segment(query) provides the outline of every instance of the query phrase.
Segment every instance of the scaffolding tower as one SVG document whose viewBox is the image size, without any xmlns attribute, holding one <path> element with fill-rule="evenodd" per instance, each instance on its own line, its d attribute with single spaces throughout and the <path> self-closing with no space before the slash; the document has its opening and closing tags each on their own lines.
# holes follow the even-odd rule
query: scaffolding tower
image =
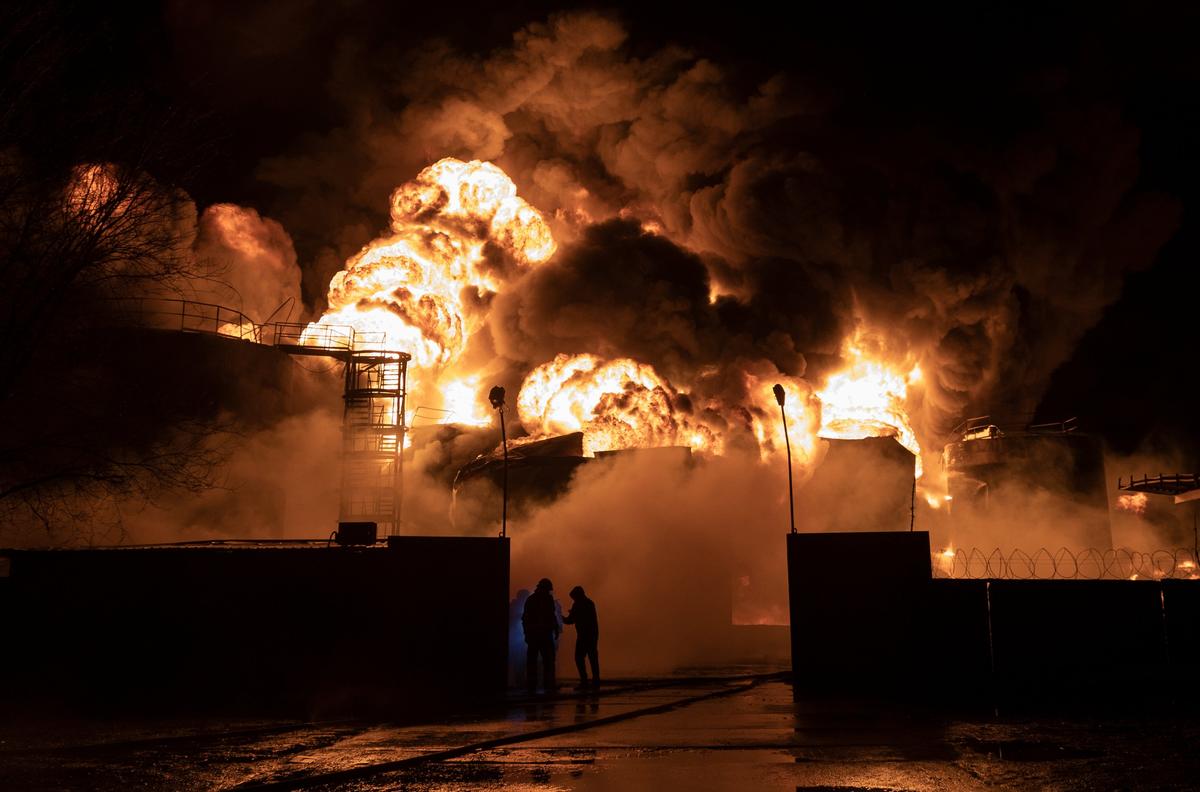
<svg viewBox="0 0 1200 792">
<path fill-rule="evenodd" d="M 394 351 L 351 350 L 345 358 L 343 441 L 343 466 L 340 521 L 373 521 L 384 534 L 394 535 L 399 533 L 402 503 L 402 455 L 405 432 L 405 407 L 408 354 Z"/>
<path fill-rule="evenodd" d="M 281 322 L 258 324 L 237 310 L 213 304 L 181 299 L 148 297 L 110 300 L 110 320 L 117 326 L 129 325 L 175 331 L 216 335 L 240 341 L 273 346 L 291 355 L 332 357 L 344 364 L 342 478 L 339 513 L 339 522 L 373 522 L 384 535 L 399 535 L 402 516 L 402 469 L 406 424 L 407 366 L 412 357 L 407 353 L 386 349 L 386 335 L 381 332 L 361 332 L 350 326 Z"/>
<path fill-rule="evenodd" d="M 384 349 L 384 335 L 359 332 L 350 327 L 276 323 L 273 329 L 273 345 L 291 354 L 333 357 L 344 363 L 342 474 L 339 515 L 339 522 L 374 522 L 383 535 L 399 535 L 402 516 L 402 466 L 406 424 L 407 366 L 412 357 L 404 352 Z"/>
</svg>

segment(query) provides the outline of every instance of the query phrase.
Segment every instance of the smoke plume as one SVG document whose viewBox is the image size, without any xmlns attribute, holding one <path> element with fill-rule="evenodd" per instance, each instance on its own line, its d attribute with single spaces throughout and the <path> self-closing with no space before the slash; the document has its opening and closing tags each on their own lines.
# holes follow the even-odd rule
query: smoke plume
<svg viewBox="0 0 1200 792">
<path fill-rule="evenodd" d="M 436 40 L 382 66 L 353 48 L 343 50 L 332 86 L 352 122 L 263 163 L 260 175 L 280 188 L 279 214 L 290 227 L 328 230 L 319 247 L 354 252 L 338 239 L 362 241 L 392 188 L 440 156 L 493 160 L 514 178 L 522 196 L 546 215 L 563 248 L 554 261 L 501 301 L 490 320 L 499 354 L 532 367 L 563 351 L 637 356 L 673 379 L 736 356 L 765 358 L 787 375 L 804 373 L 804 353 L 836 354 L 844 337 L 861 322 L 887 335 L 896 355 L 913 357 L 927 376 L 915 423 L 920 434 L 937 439 L 964 415 L 979 411 L 1030 412 L 1053 370 L 1120 292 L 1124 275 L 1147 265 L 1175 224 L 1178 211 L 1167 199 L 1138 189 L 1138 130 L 1092 90 L 1085 74 L 1014 75 L 1010 83 L 979 85 L 992 104 L 972 103 L 969 123 L 920 104 L 899 109 L 852 90 L 860 77 L 789 69 L 767 74 L 670 45 L 656 51 L 632 46 L 624 23 L 603 13 L 562 13 L 519 29 L 509 44 L 481 56 Z M 333 204 L 340 226 L 312 217 Z"/>
</svg>

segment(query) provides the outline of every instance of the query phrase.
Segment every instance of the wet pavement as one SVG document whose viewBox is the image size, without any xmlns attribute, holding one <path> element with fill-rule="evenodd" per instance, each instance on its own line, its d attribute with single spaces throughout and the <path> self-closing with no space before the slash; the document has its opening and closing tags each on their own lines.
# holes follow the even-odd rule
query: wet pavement
<svg viewBox="0 0 1200 792">
<path fill-rule="evenodd" d="M 791 685 L 775 676 L 616 686 L 597 695 L 513 701 L 495 712 L 442 724 L 406 725 L 336 721 L 319 723 L 229 722 L 22 724 L 5 721 L 0 730 L 0 789 L 219 789 L 292 788 L 335 790 L 455 790 L 464 789 L 571 790 L 708 789 L 715 790 L 1196 789 L 1198 723 L 1189 715 L 1113 719 L 950 717 L 916 713 L 907 708 L 841 701 L 793 702 Z"/>
</svg>

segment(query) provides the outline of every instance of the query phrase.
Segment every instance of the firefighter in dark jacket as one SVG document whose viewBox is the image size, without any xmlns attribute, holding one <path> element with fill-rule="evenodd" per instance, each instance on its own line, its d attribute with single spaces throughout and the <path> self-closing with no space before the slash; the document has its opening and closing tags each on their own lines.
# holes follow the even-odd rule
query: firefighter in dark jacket
<svg viewBox="0 0 1200 792">
<path fill-rule="evenodd" d="M 525 601 L 522 622 L 527 649 L 526 656 L 526 682 L 528 691 L 532 694 L 536 691 L 538 659 L 541 656 L 545 691 L 551 694 L 555 689 L 555 664 L 556 640 L 561 630 L 556 613 L 555 602 L 552 595 L 553 588 L 550 579 L 544 578 L 538 582 L 535 590 Z"/>
<path fill-rule="evenodd" d="M 587 597 L 582 587 L 576 586 L 568 594 L 574 602 L 568 614 L 563 620 L 565 624 L 574 624 L 577 632 L 574 656 L 580 679 L 579 689 L 589 686 L 585 659 L 590 661 L 592 673 L 591 686 L 598 686 L 600 678 L 598 660 L 598 618 L 594 602 Z"/>
</svg>

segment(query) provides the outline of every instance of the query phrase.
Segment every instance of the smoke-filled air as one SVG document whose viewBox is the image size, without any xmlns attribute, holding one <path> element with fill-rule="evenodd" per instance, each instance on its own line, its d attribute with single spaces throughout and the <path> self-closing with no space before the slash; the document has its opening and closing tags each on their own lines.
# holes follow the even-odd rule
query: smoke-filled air
<svg viewBox="0 0 1200 792">
<path fill-rule="evenodd" d="M 710 567 L 734 587 L 732 617 L 747 624 L 786 621 L 781 534 L 788 530 L 788 447 L 800 530 L 825 530 L 873 514 L 892 527 L 931 530 L 936 546 L 1089 546 L 1088 529 L 1074 527 L 1070 495 L 1022 492 L 1033 520 L 954 512 L 943 450 L 958 423 L 981 414 L 1031 415 L 1056 368 L 1121 292 L 1127 275 L 1148 266 L 1176 224 L 1171 200 L 1139 187 L 1139 132 L 1121 114 L 1066 78 L 994 108 L 997 123 L 986 130 L 946 126 L 934 136 L 905 116 L 856 112 L 850 85 L 820 85 L 793 72 L 754 70 L 682 47 L 634 47 L 622 21 L 602 13 L 562 13 L 518 29 L 507 45 L 470 55 L 441 40 L 386 66 L 347 49 L 331 86 L 351 121 L 326 134 L 308 136 L 256 165 L 258 178 L 277 192 L 270 217 L 229 203 L 198 209 L 183 195 L 184 257 L 221 267 L 220 281 L 193 295 L 242 311 L 253 324 L 288 319 L 305 324 L 301 344 L 320 345 L 328 332 L 352 327 L 359 347 L 408 352 L 402 533 L 494 535 L 500 528 L 497 478 L 464 474 L 499 458 L 501 437 L 489 390 L 504 386 L 509 453 L 520 455 L 541 441 L 579 433 L 579 465 L 556 491 L 514 500 L 509 513 L 514 592 L 550 575 L 561 592 L 582 583 L 599 605 L 615 670 L 679 666 L 704 653 L 704 625 L 677 617 L 683 574 Z M 290 362 L 285 385 L 258 371 L 279 410 L 233 440 L 215 490 L 162 494 L 123 513 L 125 537 L 153 541 L 217 535 L 325 536 L 337 521 L 341 369 L 315 356 Z M 895 485 L 875 462 L 856 463 L 844 441 L 891 440 L 881 453 L 909 472 Z M 607 455 L 602 452 L 670 447 L 688 449 L 675 455 Z M 234 417 L 252 397 L 223 406 Z M 848 501 L 860 511 L 837 522 Z"/>
</svg>

